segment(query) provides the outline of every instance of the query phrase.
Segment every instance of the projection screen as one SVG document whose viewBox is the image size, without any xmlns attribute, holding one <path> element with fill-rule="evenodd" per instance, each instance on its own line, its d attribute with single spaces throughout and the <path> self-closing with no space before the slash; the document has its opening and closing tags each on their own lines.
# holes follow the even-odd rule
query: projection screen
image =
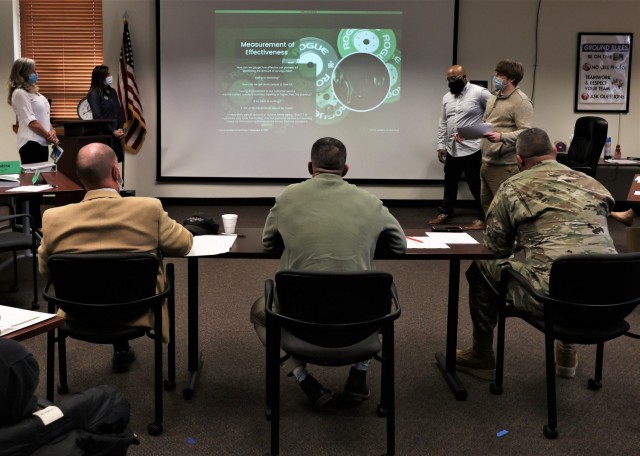
<svg viewBox="0 0 640 456">
<path fill-rule="evenodd" d="M 437 127 L 442 97 L 447 89 L 445 77 L 452 58 L 454 4 L 452 0 L 245 1 L 157 0 L 158 70 L 158 144 L 157 177 L 160 181 L 290 181 L 304 179 L 311 145 L 319 137 L 332 136 L 341 139 L 347 146 L 350 181 L 404 182 L 442 179 L 442 167 L 436 156 Z"/>
</svg>

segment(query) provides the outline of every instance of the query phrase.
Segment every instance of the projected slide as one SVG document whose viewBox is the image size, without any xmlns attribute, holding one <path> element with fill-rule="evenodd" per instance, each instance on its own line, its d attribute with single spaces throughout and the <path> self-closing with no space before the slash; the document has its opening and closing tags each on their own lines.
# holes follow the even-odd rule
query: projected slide
<svg viewBox="0 0 640 456">
<path fill-rule="evenodd" d="M 345 0 L 245 1 L 158 0 L 159 132 L 157 179 L 171 181 L 243 180 L 248 181 L 298 181 L 306 177 L 311 144 L 320 137 L 332 136 L 344 141 L 348 151 L 349 179 L 402 181 L 409 180 L 442 179 L 442 167 L 435 152 L 437 127 L 442 97 L 447 89 L 445 75 L 451 59 L 453 7 L 450 0 Z"/>
<path fill-rule="evenodd" d="M 232 132 L 264 132 L 318 125 L 333 125 L 349 121 L 347 117 L 368 114 L 368 128 L 372 131 L 398 131 L 398 110 L 401 86 L 401 12 L 384 12 L 385 21 L 397 27 L 385 29 L 351 29 L 332 26 L 301 28 L 300 22 L 336 24 L 345 12 L 321 12 L 225 11 L 216 11 L 214 46 L 216 73 L 215 83 L 219 98 L 225 101 L 216 109 L 219 131 Z M 266 22 L 265 15 L 284 25 L 275 30 L 258 26 Z M 372 13 L 364 12 L 348 12 L 362 17 Z M 377 14 L 373 23 L 381 22 Z"/>
</svg>

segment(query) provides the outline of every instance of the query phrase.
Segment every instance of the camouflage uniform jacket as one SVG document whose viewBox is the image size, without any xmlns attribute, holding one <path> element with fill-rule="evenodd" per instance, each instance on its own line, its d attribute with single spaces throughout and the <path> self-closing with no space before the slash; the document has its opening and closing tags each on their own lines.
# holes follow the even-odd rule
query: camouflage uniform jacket
<svg viewBox="0 0 640 456">
<path fill-rule="evenodd" d="M 560 256 L 581 253 L 617 253 L 608 230 L 607 218 L 615 201 L 606 188 L 594 179 L 580 172 L 575 171 L 553 160 L 544 160 L 531 168 L 515 175 L 503 183 L 494 198 L 487 214 L 484 244 L 504 260 L 482 262 L 482 270 L 494 285 L 498 282 L 501 266 L 508 264 L 525 276 L 534 287 L 544 294 L 548 294 L 549 274 L 552 262 Z M 524 261 L 518 261 L 513 257 L 509 258 L 514 252 L 516 239 L 524 251 Z M 514 296 L 515 304 L 528 308 L 528 305 Z"/>
</svg>

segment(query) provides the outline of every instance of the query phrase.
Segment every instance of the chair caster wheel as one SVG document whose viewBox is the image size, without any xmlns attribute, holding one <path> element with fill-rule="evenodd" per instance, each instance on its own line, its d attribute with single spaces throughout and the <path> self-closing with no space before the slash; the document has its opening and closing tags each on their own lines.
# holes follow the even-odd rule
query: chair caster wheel
<svg viewBox="0 0 640 456">
<path fill-rule="evenodd" d="M 501 395 L 503 392 L 503 387 L 501 386 L 496 385 L 495 383 L 491 383 L 490 386 L 490 392 L 495 395 Z"/>
<path fill-rule="evenodd" d="M 176 382 L 175 381 L 171 381 L 167 379 L 165 379 L 164 382 L 164 387 L 165 391 L 171 391 L 175 390 L 176 386 Z"/>
<path fill-rule="evenodd" d="M 58 384 L 57 389 L 58 393 L 61 395 L 67 394 L 69 392 L 69 388 L 68 385 Z"/>
<path fill-rule="evenodd" d="M 149 435 L 153 436 L 157 436 L 161 434 L 163 431 L 163 426 L 159 424 L 154 423 L 150 423 L 147 428 Z"/>
<path fill-rule="evenodd" d="M 385 407 L 381 405 L 378 405 L 376 411 L 377 416 L 382 418 L 386 417 L 388 413 L 388 409 Z"/>
<path fill-rule="evenodd" d="M 40 309 L 40 307 L 39 303 L 35 302 L 32 302 L 32 304 L 31 309 L 34 310 Z"/>
<path fill-rule="evenodd" d="M 184 399 L 188 400 L 192 398 L 194 394 L 194 390 L 190 388 L 185 388 L 184 390 L 183 388 L 182 394 Z"/>
<path fill-rule="evenodd" d="M 602 386 L 602 383 L 593 379 L 589 379 L 588 381 L 588 385 L 589 389 L 594 390 L 600 390 Z"/>
<path fill-rule="evenodd" d="M 545 425 L 543 429 L 543 432 L 544 436 L 548 439 L 556 439 L 558 435 L 557 429 L 553 429 L 547 425 Z"/>
</svg>

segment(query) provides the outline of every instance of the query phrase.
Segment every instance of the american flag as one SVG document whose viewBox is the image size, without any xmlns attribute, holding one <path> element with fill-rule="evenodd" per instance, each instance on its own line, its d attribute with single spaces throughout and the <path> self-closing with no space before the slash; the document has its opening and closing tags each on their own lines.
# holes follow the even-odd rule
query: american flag
<svg viewBox="0 0 640 456">
<path fill-rule="evenodd" d="M 124 147 L 127 152 L 138 153 L 143 144 L 147 130 L 142 108 L 134 71 L 134 62 L 129 30 L 127 21 L 125 21 L 123 34 L 122 45 L 119 60 L 118 85 L 118 96 L 123 117 L 125 130 Z"/>
</svg>

